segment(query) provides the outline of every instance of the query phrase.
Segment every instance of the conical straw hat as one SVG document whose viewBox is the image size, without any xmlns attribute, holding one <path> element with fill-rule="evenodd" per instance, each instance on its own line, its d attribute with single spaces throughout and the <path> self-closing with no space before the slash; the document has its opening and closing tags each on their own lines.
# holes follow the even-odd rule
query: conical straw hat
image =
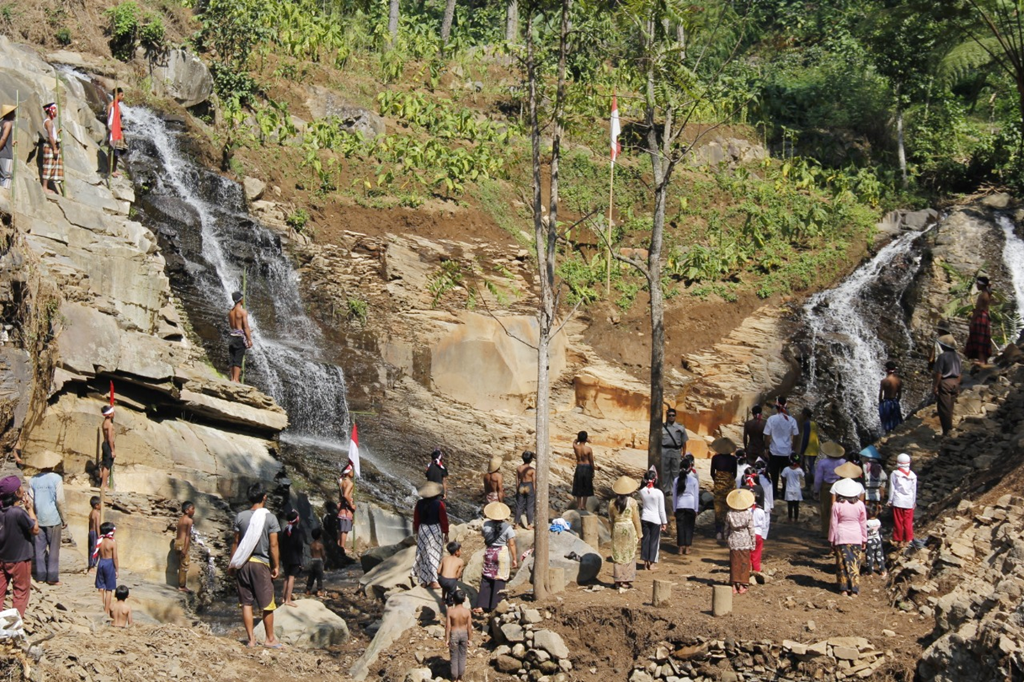
<svg viewBox="0 0 1024 682">
<path fill-rule="evenodd" d="M 612 491 L 619 495 L 629 495 L 635 492 L 638 488 L 638 484 L 636 480 L 627 476 L 622 476 L 612 485 Z"/>
<path fill-rule="evenodd" d="M 511 516 L 511 511 L 508 506 L 501 502 L 492 502 L 485 506 L 484 510 L 484 516 L 488 519 L 496 521 L 503 521 L 507 519 Z"/>
<path fill-rule="evenodd" d="M 750 490 L 744 489 L 736 489 L 729 493 L 726 500 L 727 506 L 734 510 L 741 511 L 748 509 L 755 504 L 755 496 Z"/>
<path fill-rule="evenodd" d="M 845 450 L 842 446 L 837 443 L 830 441 L 823 443 L 820 447 L 820 453 L 830 458 L 840 458 L 844 456 Z"/>
</svg>

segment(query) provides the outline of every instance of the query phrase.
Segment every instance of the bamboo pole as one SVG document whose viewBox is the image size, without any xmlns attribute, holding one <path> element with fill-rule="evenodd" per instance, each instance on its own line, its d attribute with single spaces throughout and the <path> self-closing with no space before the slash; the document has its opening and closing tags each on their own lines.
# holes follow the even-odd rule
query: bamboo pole
<svg viewBox="0 0 1024 682">
<path fill-rule="evenodd" d="M 64 165 L 63 144 L 62 115 L 62 105 L 60 101 L 60 80 L 59 73 L 55 70 L 55 94 L 58 113 L 57 126 L 58 124 L 57 137 L 57 156 L 60 161 L 62 168 Z M 66 197 L 66 183 L 63 178 L 59 183 L 59 188 L 62 196 Z"/>
<path fill-rule="evenodd" d="M 11 216 L 12 228 L 16 228 L 16 208 L 17 186 L 18 151 L 16 147 L 17 139 L 19 111 L 20 105 L 20 90 L 16 90 L 16 103 L 14 123 L 11 130 L 12 158 L 11 187 Z"/>
<path fill-rule="evenodd" d="M 243 278 L 242 287 L 243 301 L 246 305 L 248 304 L 247 297 L 247 269 L 243 269 Z M 240 382 L 244 384 L 245 372 L 246 355 L 244 352 L 242 362 L 240 373 Z M 251 327 L 251 321 L 249 325 Z"/>
<path fill-rule="evenodd" d="M 612 255 L 612 236 L 614 196 L 614 178 L 615 160 L 613 158 L 610 164 L 610 179 L 608 219 L 606 239 L 608 251 L 607 255 L 606 274 L 606 296 L 610 296 L 610 282 L 613 256 Z"/>
</svg>

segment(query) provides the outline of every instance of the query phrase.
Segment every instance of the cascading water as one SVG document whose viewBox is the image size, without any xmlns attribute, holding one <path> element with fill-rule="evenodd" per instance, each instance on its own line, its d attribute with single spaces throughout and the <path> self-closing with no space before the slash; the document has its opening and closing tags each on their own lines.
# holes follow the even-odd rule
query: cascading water
<svg viewBox="0 0 1024 682">
<path fill-rule="evenodd" d="M 1017 235 L 1016 226 L 1012 219 L 1004 214 L 997 214 L 996 221 L 1003 231 L 1005 239 L 1003 251 L 1003 262 L 1011 277 L 1017 309 L 1016 327 L 1010 341 L 1015 341 L 1024 323 L 1024 241 Z"/>
<path fill-rule="evenodd" d="M 160 118 L 147 109 L 125 107 L 124 114 L 135 137 L 145 139 L 156 150 L 165 172 L 158 176 L 163 192 L 172 194 L 190 206 L 198 219 L 199 240 L 191 243 L 183 240 L 181 253 L 207 299 L 209 322 L 226 332 L 226 314 L 231 305 L 231 292 L 245 289 L 254 345 L 247 361 L 247 378 L 274 397 L 287 410 L 294 433 L 343 443 L 347 440 L 348 418 L 343 370 L 323 358 L 323 334 L 305 312 L 299 292 L 296 273 L 281 251 L 279 239 L 248 216 L 240 186 L 198 167 L 181 154 L 175 137 Z"/>
<path fill-rule="evenodd" d="M 804 306 L 804 317 L 809 337 L 810 354 L 805 381 L 803 401 L 827 409 L 833 416 L 835 432 L 829 434 L 832 439 L 858 445 L 879 435 L 881 426 L 877 410 L 879 385 L 887 359 L 901 357 L 912 344 L 902 299 L 920 266 L 920 254 L 914 246 L 923 233 L 909 232 L 892 241 L 835 288 L 814 294 Z"/>
</svg>

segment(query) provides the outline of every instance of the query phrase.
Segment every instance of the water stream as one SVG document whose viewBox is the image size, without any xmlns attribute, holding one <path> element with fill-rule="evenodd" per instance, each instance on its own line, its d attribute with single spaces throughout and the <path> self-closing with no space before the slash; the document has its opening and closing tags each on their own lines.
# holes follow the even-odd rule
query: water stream
<svg viewBox="0 0 1024 682">
<path fill-rule="evenodd" d="M 870 441 L 880 433 L 881 426 L 877 410 L 879 381 L 885 374 L 884 366 L 888 359 L 903 357 L 913 344 L 903 297 L 920 267 L 921 255 L 917 244 L 923 233 L 908 232 L 893 240 L 836 287 L 813 295 L 805 305 L 803 314 L 811 352 L 804 384 L 803 404 L 812 404 L 830 415 L 833 427 L 831 437 L 849 445 Z"/>
<path fill-rule="evenodd" d="M 1003 252 L 1003 262 L 1011 277 L 1013 291 L 1017 305 L 1017 318 L 1010 341 L 1015 341 L 1024 326 L 1024 241 L 1017 235 L 1015 222 L 1007 214 L 998 214 L 996 218 L 998 224 L 1003 231 L 1005 240 Z"/>
</svg>

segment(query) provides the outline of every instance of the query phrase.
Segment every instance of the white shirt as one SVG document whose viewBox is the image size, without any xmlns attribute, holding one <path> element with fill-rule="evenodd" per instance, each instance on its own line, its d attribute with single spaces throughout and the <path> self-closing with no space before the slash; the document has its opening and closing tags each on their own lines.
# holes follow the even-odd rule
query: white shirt
<svg viewBox="0 0 1024 682">
<path fill-rule="evenodd" d="M 758 482 L 762 489 L 763 493 L 763 507 L 770 515 L 774 510 L 774 490 L 770 479 L 763 473 L 759 475 Z"/>
<path fill-rule="evenodd" d="M 770 525 L 770 515 L 764 509 L 757 507 L 752 511 L 755 534 L 763 539 L 767 539 Z"/>
<path fill-rule="evenodd" d="M 699 479 L 697 474 L 692 471 L 686 475 L 686 491 L 681 495 L 676 494 L 679 478 L 677 477 L 673 482 L 672 488 L 673 492 L 673 507 L 676 511 L 681 509 L 688 510 L 699 511 Z"/>
<path fill-rule="evenodd" d="M 785 467 L 780 475 L 785 485 L 785 490 L 784 497 L 786 501 L 803 501 L 802 489 L 804 484 L 804 471 L 800 468 Z"/>
<path fill-rule="evenodd" d="M 764 434 L 770 436 L 770 444 L 769 449 L 772 456 L 784 456 L 788 457 L 793 453 L 792 444 L 792 438 L 799 435 L 799 428 L 796 419 L 789 415 L 778 413 L 768 418 L 765 424 Z"/>
<path fill-rule="evenodd" d="M 647 488 L 646 486 L 640 489 L 641 509 L 641 521 L 645 521 L 662 525 L 668 524 L 665 508 L 665 499 L 664 494 L 658 487 Z"/>
<path fill-rule="evenodd" d="M 890 474 L 890 480 L 888 502 L 894 507 L 906 509 L 914 509 L 916 505 L 917 477 L 915 473 L 908 470 L 906 473 L 898 468 Z"/>
<path fill-rule="evenodd" d="M 742 487 L 745 472 L 749 469 L 751 465 L 745 463 L 738 466 L 737 471 L 738 473 L 736 479 L 736 487 L 738 488 Z"/>
<path fill-rule="evenodd" d="M 881 539 L 880 533 L 881 527 L 881 520 L 877 519 L 867 519 L 866 524 L 867 536 L 869 540 L 876 539 Z"/>
</svg>

